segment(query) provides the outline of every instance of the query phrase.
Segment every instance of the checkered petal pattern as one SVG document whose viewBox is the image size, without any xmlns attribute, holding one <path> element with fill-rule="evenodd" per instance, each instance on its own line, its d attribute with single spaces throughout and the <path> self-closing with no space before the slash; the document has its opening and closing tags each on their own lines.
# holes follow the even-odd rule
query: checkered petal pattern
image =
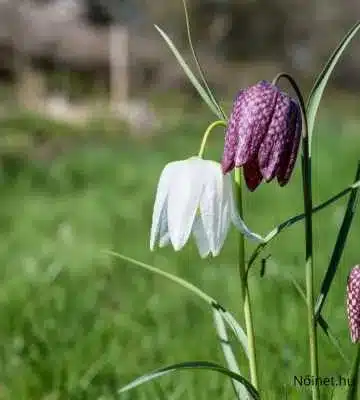
<svg viewBox="0 0 360 400">
<path fill-rule="evenodd" d="M 355 343 L 360 341 L 360 265 L 356 265 L 351 271 L 348 278 L 347 287 L 347 310 L 349 325 L 351 340 Z"/>
<path fill-rule="evenodd" d="M 255 85 L 239 92 L 235 99 L 232 111 L 226 131 L 224 150 L 222 160 L 222 169 L 224 174 L 228 173 L 235 167 L 243 167 L 246 184 L 252 192 L 264 180 L 268 183 L 276 177 L 281 186 L 285 185 L 290 179 L 297 157 L 300 140 L 302 123 L 300 109 L 298 103 L 274 85 L 266 81 L 261 81 Z"/>
</svg>

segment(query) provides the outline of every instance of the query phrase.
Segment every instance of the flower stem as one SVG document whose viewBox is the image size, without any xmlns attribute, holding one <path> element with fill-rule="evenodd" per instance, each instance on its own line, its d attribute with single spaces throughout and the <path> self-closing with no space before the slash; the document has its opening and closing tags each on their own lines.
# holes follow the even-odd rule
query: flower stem
<svg viewBox="0 0 360 400">
<path fill-rule="evenodd" d="M 211 132 L 215 127 L 220 126 L 226 127 L 227 125 L 226 121 L 224 120 L 217 120 L 210 124 L 206 130 L 203 136 L 198 156 L 202 158 L 204 153 L 207 140 Z"/>
<path fill-rule="evenodd" d="M 306 117 L 304 115 L 304 132 L 302 140 L 302 167 L 303 187 L 305 222 L 305 266 L 306 288 L 308 323 L 310 354 L 310 363 L 312 376 L 319 377 L 317 339 L 317 327 L 314 310 L 314 287 L 313 283 L 314 279 L 313 254 L 313 239 L 312 216 L 312 193 L 311 170 L 311 160 L 309 150 L 309 142 L 308 138 Z M 318 400 L 320 397 L 319 389 L 318 385 L 312 385 L 312 396 L 313 400 Z"/>
<path fill-rule="evenodd" d="M 241 283 L 241 287 L 243 307 L 249 351 L 249 359 L 251 383 L 258 390 L 258 380 L 256 356 L 255 345 L 255 339 L 249 291 L 247 279 L 245 256 L 245 242 L 244 237 L 240 232 L 239 237 L 239 255 L 238 264 Z M 242 190 L 241 179 L 241 170 L 237 167 L 235 170 L 235 181 L 237 188 L 237 204 L 240 217 L 243 218 Z"/>
<path fill-rule="evenodd" d="M 288 73 L 280 73 L 272 80 L 275 85 L 281 77 L 286 78 L 295 91 L 299 100 L 303 123 L 302 142 L 302 175 L 305 222 L 305 270 L 306 288 L 307 310 L 308 328 L 310 355 L 310 363 L 311 375 L 315 378 L 319 376 L 317 338 L 317 324 L 314 309 L 314 284 L 313 249 L 312 207 L 312 186 L 311 161 L 308 130 L 308 124 L 304 100 L 300 90 L 295 80 Z M 320 400 L 319 385 L 312 385 L 312 400 Z"/>
</svg>

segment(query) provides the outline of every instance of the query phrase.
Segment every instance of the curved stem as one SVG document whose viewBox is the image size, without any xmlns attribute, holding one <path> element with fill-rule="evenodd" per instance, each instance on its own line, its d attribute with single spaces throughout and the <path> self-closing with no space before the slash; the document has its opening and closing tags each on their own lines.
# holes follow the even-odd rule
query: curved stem
<svg viewBox="0 0 360 400">
<path fill-rule="evenodd" d="M 279 234 L 285 229 L 302 220 L 305 218 L 305 213 L 302 213 L 290 218 L 281 223 L 277 226 L 265 236 L 265 242 L 258 245 L 253 252 L 250 257 L 248 263 L 248 271 L 259 255 L 266 246 Z M 354 189 L 360 187 L 360 180 L 354 183 L 341 191 L 327 200 L 319 204 L 312 209 L 312 213 L 314 214 L 330 205 L 343 197 L 349 193 Z"/>
<path fill-rule="evenodd" d="M 227 125 L 226 121 L 224 120 L 218 120 L 209 125 L 204 134 L 202 140 L 200 148 L 198 155 L 199 157 L 203 157 L 207 140 L 211 132 L 214 128 L 218 126 L 222 126 L 226 127 Z"/>
<path fill-rule="evenodd" d="M 308 126 L 305 105 L 301 92 L 295 80 L 288 73 L 280 73 L 273 80 L 274 85 L 282 78 L 287 79 L 295 91 L 299 101 L 301 110 L 303 124 L 302 141 L 302 167 L 303 189 L 305 220 L 305 266 L 306 288 L 308 323 L 308 328 L 310 351 L 310 357 L 311 375 L 315 377 L 319 377 L 317 341 L 316 322 L 314 311 L 314 282 L 313 251 L 312 205 L 312 193 L 311 170 L 311 161 L 308 131 Z M 313 400 L 318 400 L 320 396 L 318 385 L 312 385 L 312 396 Z"/>
<path fill-rule="evenodd" d="M 250 297 L 247 279 L 245 256 L 245 244 L 244 235 L 240 233 L 239 236 L 239 254 L 238 265 L 241 284 L 242 299 L 248 343 L 249 353 L 250 376 L 252 385 L 258 390 L 258 380 L 256 356 L 255 345 L 255 339 L 251 307 Z M 243 218 L 242 190 L 241 181 L 241 170 L 237 167 L 235 170 L 235 180 L 237 188 L 237 204 L 240 217 Z"/>
</svg>

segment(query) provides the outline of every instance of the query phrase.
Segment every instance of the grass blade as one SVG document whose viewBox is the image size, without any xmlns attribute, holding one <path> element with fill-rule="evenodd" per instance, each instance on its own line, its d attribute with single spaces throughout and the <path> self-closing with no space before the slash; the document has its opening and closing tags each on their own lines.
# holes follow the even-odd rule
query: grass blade
<svg viewBox="0 0 360 400">
<path fill-rule="evenodd" d="M 346 357 L 337 338 L 335 337 L 330 329 L 329 325 L 326 321 L 322 316 L 320 313 L 318 317 L 318 322 L 324 333 L 326 335 L 333 345 L 335 347 L 346 364 L 349 365 L 349 361 Z M 302 287 L 301 286 L 291 274 L 287 274 L 286 276 L 290 281 L 300 296 L 304 301 L 306 304 L 307 298 L 306 300 L 306 295 Z"/>
<path fill-rule="evenodd" d="M 320 315 L 326 299 L 343 253 L 348 235 L 353 219 L 358 201 L 358 195 L 359 187 L 351 190 L 346 210 L 337 238 L 330 261 L 329 265 L 322 283 L 319 296 L 316 303 L 315 310 L 316 315 Z M 359 161 L 357 168 L 355 179 L 356 182 L 360 177 L 360 163 Z"/>
<path fill-rule="evenodd" d="M 279 234 L 285 229 L 291 226 L 296 223 L 301 221 L 305 218 L 305 214 L 301 213 L 282 222 L 266 235 L 264 243 L 260 243 L 255 249 L 251 255 L 247 264 L 248 267 L 247 272 L 248 273 L 250 268 L 253 264 L 257 258 L 267 245 L 271 241 Z M 314 214 L 335 202 L 355 189 L 360 188 L 360 179 L 354 183 L 335 195 L 330 198 L 324 202 L 316 206 L 312 209 L 312 213 Z"/>
<path fill-rule="evenodd" d="M 224 320 L 218 308 L 213 307 L 213 312 L 214 322 L 217 332 L 218 337 L 222 348 L 225 360 L 229 369 L 233 372 L 240 374 L 240 370 L 234 354 L 228 337 Z M 247 395 L 248 393 L 245 386 L 233 379 L 232 380 L 233 387 L 235 393 L 238 400 L 247 399 Z"/>
<path fill-rule="evenodd" d="M 210 362 L 206 361 L 195 361 L 191 362 L 185 362 L 176 364 L 162 368 L 158 369 L 154 371 L 141 376 L 122 388 L 118 392 L 119 394 L 123 393 L 145 383 L 161 377 L 170 373 L 182 370 L 189 370 L 198 369 L 215 371 L 227 376 L 236 381 L 244 385 L 252 399 L 259 400 L 259 395 L 257 391 L 244 377 L 229 370 L 215 363 Z"/>
<path fill-rule="evenodd" d="M 246 334 L 234 317 L 213 298 L 191 283 L 175 275 L 164 271 L 158 268 L 113 251 L 105 250 L 104 253 L 121 259 L 146 270 L 166 278 L 171 281 L 176 283 L 186 289 L 190 291 L 210 305 L 213 309 L 217 309 L 220 314 L 242 346 L 247 357 L 249 353 L 248 350 Z"/>
<path fill-rule="evenodd" d="M 160 34 L 163 38 L 173 53 L 186 74 L 191 82 L 202 98 L 212 111 L 219 119 L 224 119 L 222 114 L 212 100 L 208 93 L 203 87 L 193 73 L 188 65 L 166 33 L 159 27 L 156 24 L 155 27 Z"/>
<path fill-rule="evenodd" d="M 340 192 L 330 198 L 324 202 L 316 206 L 312 210 L 312 214 L 314 214 L 340 199 L 344 196 L 356 189 L 360 188 L 360 180 L 357 181 Z M 305 214 L 301 213 L 283 222 L 276 227 L 265 237 L 265 241 L 268 242 L 278 235 L 281 231 L 302 220 L 305 218 Z"/>
<path fill-rule="evenodd" d="M 309 141 L 309 151 L 311 155 L 312 135 L 317 112 L 323 93 L 330 76 L 333 71 L 343 52 L 356 34 L 360 27 L 360 21 L 349 30 L 333 53 L 332 54 L 325 65 L 325 66 L 319 75 L 311 91 L 307 103 L 307 107 L 306 107 L 308 123 Z"/>
<path fill-rule="evenodd" d="M 188 40 L 189 45 L 196 65 L 200 76 L 207 92 L 213 103 L 221 114 L 223 119 L 227 121 L 227 118 L 224 112 L 221 107 L 217 101 L 215 96 L 212 92 L 208 84 L 204 73 L 200 63 L 197 56 L 195 49 L 192 42 L 190 26 L 190 21 L 187 8 L 186 0 L 182 0 L 184 9 L 186 25 Z"/>
<path fill-rule="evenodd" d="M 348 367 L 350 364 L 349 360 L 345 355 L 341 347 L 340 342 L 335 336 L 332 332 L 329 325 L 326 321 L 322 316 L 321 313 L 318 318 L 318 322 L 323 331 L 328 338 L 332 344 L 337 350 L 339 354 Z"/>
<path fill-rule="evenodd" d="M 218 308 L 224 320 L 232 331 L 238 340 L 242 345 L 244 351 L 247 357 L 248 358 L 249 358 L 249 354 L 248 343 L 247 337 L 244 331 L 234 317 L 227 311 L 221 306 L 217 303 L 218 304 L 213 304 L 213 306 Z"/>
<path fill-rule="evenodd" d="M 347 365 L 349 366 L 350 364 L 349 360 L 345 355 L 342 349 L 339 341 L 332 332 L 328 324 L 321 314 L 318 317 L 318 322 L 323 332 L 328 338 L 333 345 L 337 350 L 339 354 Z M 293 276 L 290 272 L 286 274 L 282 274 L 285 278 L 291 282 L 295 289 L 306 304 L 306 295 L 304 290 L 299 283 Z"/>
</svg>

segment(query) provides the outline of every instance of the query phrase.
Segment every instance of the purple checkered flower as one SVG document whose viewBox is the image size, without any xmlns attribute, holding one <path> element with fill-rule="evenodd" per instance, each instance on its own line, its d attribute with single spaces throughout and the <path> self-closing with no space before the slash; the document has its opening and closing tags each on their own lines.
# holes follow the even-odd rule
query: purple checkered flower
<svg viewBox="0 0 360 400">
<path fill-rule="evenodd" d="M 356 265 L 352 270 L 348 278 L 347 287 L 347 312 L 348 316 L 350 333 L 352 342 L 356 343 L 360 341 L 360 265 Z"/>
<path fill-rule="evenodd" d="M 235 167 L 243 166 L 245 180 L 249 190 L 254 191 L 262 180 L 269 182 L 276 176 L 280 186 L 284 186 L 290 179 L 296 160 L 300 141 L 302 124 L 300 108 L 297 102 L 282 91 L 276 86 L 266 81 L 261 81 L 255 85 L 239 92 L 236 98 L 226 131 L 225 144 L 222 162 L 222 169 L 224 174 L 228 173 Z"/>
</svg>

